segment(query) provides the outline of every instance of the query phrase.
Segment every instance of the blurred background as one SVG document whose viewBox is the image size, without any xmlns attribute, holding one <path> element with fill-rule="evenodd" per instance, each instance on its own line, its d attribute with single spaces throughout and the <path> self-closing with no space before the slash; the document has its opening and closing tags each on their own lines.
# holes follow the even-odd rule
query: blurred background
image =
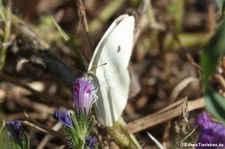
<svg viewBox="0 0 225 149">
<path fill-rule="evenodd" d="M 201 76 L 201 69 L 199 65 L 200 57 L 204 46 L 214 32 L 221 15 L 220 8 L 215 0 L 100 0 L 53 0 L 34 0 L 30 1 L 20 0 L 2 0 L 1 13 L 11 9 L 10 19 L 0 17 L 0 38 L 1 48 L 5 50 L 5 62 L 1 66 L 0 99 L 0 113 L 5 121 L 26 118 L 25 111 L 29 118 L 48 128 L 52 128 L 56 123 L 52 116 L 54 110 L 61 107 L 65 107 L 69 109 L 73 108 L 72 90 L 71 89 L 74 79 L 82 75 L 86 72 L 85 61 L 89 62 L 93 52 L 97 44 L 114 19 L 125 13 L 135 16 L 136 20 L 134 39 L 134 47 L 129 68 L 131 76 L 130 97 L 123 116 L 128 125 L 134 121 L 154 113 L 178 101 L 183 100 L 193 101 L 202 97 L 202 90 L 200 82 Z M 175 117 L 167 115 L 171 121 L 171 126 L 165 123 L 168 119 L 161 117 L 156 118 L 159 122 L 147 127 L 133 133 L 144 149 L 153 148 L 157 148 L 154 142 L 147 136 L 146 131 L 150 132 L 159 141 L 171 148 L 180 148 L 179 143 L 195 129 L 194 119 L 204 106 L 200 104 L 197 108 L 192 111 L 185 110 L 182 112 L 178 111 Z M 31 148 L 48 148 L 50 149 L 62 147 L 65 142 L 56 137 L 51 136 L 51 138 L 43 147 L 40 144 L 46 134 L 34 127 L 25 127 L 31 140 Z M 100 137 L 101 148 L 107 147 L 112 148 L 118 147 L 113 140 L 100 125 L 96 125 L 93 134 Z M 196 142 L 196 131 L 188 138 L 190 142 Z M 6 34 L 7 27 L 5 25 L 8 20 L 10 25 Z M 223 69 L 225 65 L 221 63 L 221 72 L 223 75 Z M 63 31 L 58 30 L 60 26 Z M 61 35 L 64 31 L 66 35 Z M 68 36 L 69 40 L 64 40 Z M 145 123 L 151 123 L 149 120 Z"/>
</svg>

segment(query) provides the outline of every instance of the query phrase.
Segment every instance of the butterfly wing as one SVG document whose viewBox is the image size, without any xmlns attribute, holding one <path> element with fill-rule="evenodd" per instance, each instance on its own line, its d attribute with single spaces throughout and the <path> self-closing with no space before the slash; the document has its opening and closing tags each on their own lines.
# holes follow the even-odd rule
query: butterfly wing
<svg viewBox="0 0 225 149">
<path fill-rule="evenodd" d="M 95 109 L 98 120 L 103 124 L 107 126 L 111 126 L 118 120 L 122 113 L 125 107 L 127 102 L 130 80 L 129 74 L 127 69 L 132 51 L 133 42 L 134 22 L 134 17 L 127 15 L 122 15 L 115 20 L 106 32 L 100 41 L 96 48 L 91 60 L 88 70 L 93 72 L 96 77 L 95 83 L 98 87 L 97 94 L 98 98 L 94 104 Z"/>
</svg>

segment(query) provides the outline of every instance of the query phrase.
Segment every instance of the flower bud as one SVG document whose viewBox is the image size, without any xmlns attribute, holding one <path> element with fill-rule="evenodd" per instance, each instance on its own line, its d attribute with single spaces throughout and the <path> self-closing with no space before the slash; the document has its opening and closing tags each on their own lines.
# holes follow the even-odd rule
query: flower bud
<svg viewBox="0 0 225 149">
<path fill-rule="evenodd" d="M 86 138 L 86 144 L 90 149 L 94 149 L 97 143 L 97 139 L 94 137 L 89 136 L 87 137 Z"/>
<path fill-rule="evenodd" d="M 66 110 L 67 109 L 61 109 L 56 111 L 55 110 L 53 117 L 57 120 L 61 122 L 67 127 L 69 127 L 73 125 L 72 121 L 70 117 L 70 116 Z"/>
<path fill-rule="evenodd" d="M 83 77 L 78 79 L 77 79 L 74 84 L 73 91 L 73 96 L 75 104 L 75 107 L 78 112 L 80 112 L 88 114 L 91 107 L 92 101 L 92 96 L 93 92 L 92 94 L 93 85 L 91 80 L 88 80 L 88 78 Z"/>
<path fill-rule="evenodd" d="M 20 121 L 10 121 L 6 123 L 6 126 L 9 131 L 10 134 L 13 138 L 16 143 L 19 143 L 20 142 L 20 138 L 21 126 L 22 125 Z"/>
</svg>

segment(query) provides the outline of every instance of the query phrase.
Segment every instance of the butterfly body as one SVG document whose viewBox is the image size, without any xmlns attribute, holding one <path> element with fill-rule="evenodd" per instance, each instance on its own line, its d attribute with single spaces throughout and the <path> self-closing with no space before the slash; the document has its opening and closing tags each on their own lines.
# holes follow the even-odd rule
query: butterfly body
<svg viewBox="0 0 225 149">
<path fill-rule="evenodd" d="M 103 36 L 96 48 L 89 65 L 88 71 L 91 71 L 95 75 L 94 80 L 94 85 L 98 87 L 97 95 L 98 99 L 94 102 L 94 106 L 98 120 L 103 124 L 107 126 L 112 126 L 118 120 L 122 113 L 125 107 L 127 102 L 129 89 L 130 79 L 129 74 L 127 69 L 132 51 L 133 43 L 134 20 L 133 16 L 126 15 L 122 15 L 115 20 Z"/>
</svg>

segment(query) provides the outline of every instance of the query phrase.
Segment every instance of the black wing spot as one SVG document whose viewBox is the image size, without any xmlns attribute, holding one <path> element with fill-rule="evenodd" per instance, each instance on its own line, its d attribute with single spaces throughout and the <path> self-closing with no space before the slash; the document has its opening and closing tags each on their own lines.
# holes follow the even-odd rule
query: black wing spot
<svg viewBox="0 0 225 149">
<path fill-rule="evenodd" d="M 119 53 L 121 50 L 121 48 L 119 44 L 117 51 Z"/>
</svg>

